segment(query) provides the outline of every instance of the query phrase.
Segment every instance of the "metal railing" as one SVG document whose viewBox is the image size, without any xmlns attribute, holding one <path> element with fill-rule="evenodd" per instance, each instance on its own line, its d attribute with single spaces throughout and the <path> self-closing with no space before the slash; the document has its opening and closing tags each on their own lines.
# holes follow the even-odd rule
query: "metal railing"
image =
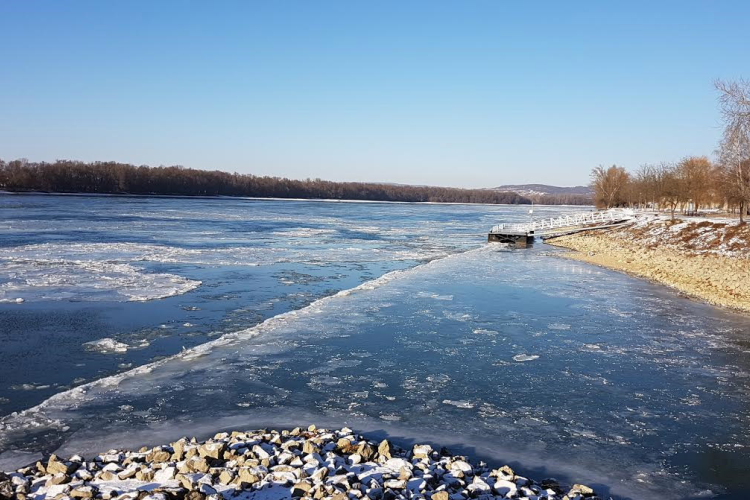
<svg viewBox="0 0 750 500">
<path fill-rule="evenodd" d="M 635 219 L 635 212 L 631 210 L 621 209 L 611 209 L 605 211 L 585 212 L 566 215 L 533 221 L 525 224 L 521 223 L 507 223 L 495 225 L 490 232 L 497 234 L 523 234 L 543 232 L 550 230 L 587 226 L 595 224 L 610 223 Z"/>
</svg>

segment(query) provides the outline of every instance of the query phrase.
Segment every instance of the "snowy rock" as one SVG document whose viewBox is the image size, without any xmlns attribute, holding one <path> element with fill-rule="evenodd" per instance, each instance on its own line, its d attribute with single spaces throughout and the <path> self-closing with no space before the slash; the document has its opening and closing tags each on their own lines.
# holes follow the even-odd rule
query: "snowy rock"
<svg viewBox="0 0 750 500">
<path fill-rule="evenodd" d="M 507 498 L 511 497 L 515 495 L 517 491 L 517 487 L 515 483 L 504 479 L 498 479 L 493 486 L 494 491 L 499 495 Z"/>
</svg>

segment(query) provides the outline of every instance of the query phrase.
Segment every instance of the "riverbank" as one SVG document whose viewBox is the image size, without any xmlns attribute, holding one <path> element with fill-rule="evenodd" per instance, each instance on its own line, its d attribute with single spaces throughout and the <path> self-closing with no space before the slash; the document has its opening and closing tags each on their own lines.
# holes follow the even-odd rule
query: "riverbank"
<svg viewBox="0 0 750 500">
<path fill-rule="evenodd" d="M 632 225 L 606 230 L 578 233 L 548 240 L 549 244 L 573 250 L 566 257 L 625 272 L 670 286 L 690 296 L 713 304 L 750 313 L 750 224 L 740 225 L 736 222 L 700 220 L 671 220 L 661 217 L 641 219 Z"/>
<path fill-rule="evenodd" d="M 260 431 L 221 433 L 206 441 L 182 439 L 170 444 L 132 451 L 112 450 L 89 459 L 77 456 L 64 459 L 54 456 L 9 474 L 0 473 L 0 498 L 30 499 L 65 498 L 81 499 L 98 498 L 107 499 L 194 500 L 302 498 L 306 499 L 363 500 L 410 498 L 425 498 L 433 500 L 458 500 L 499 495 L 505 498 L 542 498 L 597 499 L 592 489 L 579 484 L 564 488 L 551 478 L 538 482 L 517 475 L 508 465 L 492 470 L 482 463 L 474 465 L 465 457 L 453 456 L 445 449 L 437 451 L 426 445 L 414 445 L 411 450 L 402 450 L 386 440 L 379 443 L 367 440 L 348 429 L 326 430 L 311 426 L 305 430 L 297 428 L 290 431 Z"/>
</svg>

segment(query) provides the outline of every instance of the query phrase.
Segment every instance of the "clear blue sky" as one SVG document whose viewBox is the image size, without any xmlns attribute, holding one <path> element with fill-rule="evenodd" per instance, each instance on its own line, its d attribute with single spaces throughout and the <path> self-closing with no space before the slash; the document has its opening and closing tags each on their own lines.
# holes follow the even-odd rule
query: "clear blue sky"
<svg viewBox="0 0 750 500">
<path fill-rule="evenodd" d="M 0 1 L 0 158 L 112 160 L 151 165 L 168 164 L 281 176 L 479 187 L 531 182 L 567 185 L 586 183 L 594 165 L 616 163 L 632 169 L 645 162 L 674 161 L 685 155 L 713 154 L 721 131 L 713 79 L 750 77 L 750 1 L 607 2 L 397 1 L 370 2 L 334 1 L 201 2 L 133 1 L 52 2 Z"/>
</svg>

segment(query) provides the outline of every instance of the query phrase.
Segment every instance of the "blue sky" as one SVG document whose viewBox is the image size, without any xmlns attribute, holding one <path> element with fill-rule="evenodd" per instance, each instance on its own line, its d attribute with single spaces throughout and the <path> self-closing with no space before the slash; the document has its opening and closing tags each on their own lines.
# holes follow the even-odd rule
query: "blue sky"
<svg viewBox="0 0 750 500">
<path fill-rule="evenodd" d="M 713 154 L 722 130 L 712 80 L 750 77 L 750 1 L 652 2 L 568 2 L 434 1 L 395 2 L 308 1 L 228 2 L 0 2 L 0 158 L 112 160 L 151 165 L 168 164 L 278 176 L 477 187 L 532 182 L 570 185 L 588 182 L 588 174 L 595 165 L 616 163 L 632 169 L 645 162 L 674 161 L 686 155 Z"/>
</svg>

